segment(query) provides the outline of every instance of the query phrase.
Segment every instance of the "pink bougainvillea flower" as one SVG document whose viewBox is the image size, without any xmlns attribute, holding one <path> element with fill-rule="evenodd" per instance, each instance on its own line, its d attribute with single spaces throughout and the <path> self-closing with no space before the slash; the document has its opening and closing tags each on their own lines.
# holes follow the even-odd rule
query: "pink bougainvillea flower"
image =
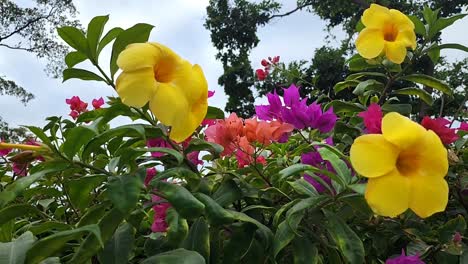
<svg viewBox="0 0 468 264">
<path fill-rule="evenodd" d="M 76 112 L 78 111 L 72 110 L 69 114 L 70 118 L 71 117 L 75 120 L 79 117 L 80 113 Z"/>
<path fill-rule="evenodd" d="M 99 99 L 94 99 L 92 100 L 92 104 L 95 110 L 96 109 L 100 109 L 103 104 L 104 106 L 104 100 L 101 96 Z"/>
<path fill-rule="evenodd" d="M 242 119 L 238 117 L 234 112 L 229 117 L 224 120 L 220 120 L 214 125 L 207 128 L 205 132 L 206 137 L 209 142 L 213 142 L 219 144 L 224 147 L 224 151 L 220 154 L 223 156 L 230 154 L 235 150 L 236 146 L 236 142 L 238 141 L 238 136 L 243 136 L 243 123 Z"/>
<path fill-rule="evenodd" d="M 450 144 L 454 142 L 458 139 L 458 135 L 456 134 L 456 130 L 449 127 L 450 123 L 450 121 L 444 118 L 439 118 L 433 119 L 427 116 L 425 116 L 422 121 L 421 124 L 423 127 L 436 133 L 444 144 Z"/>
<path fill-rule="evenodd" d="M 459 128 L 459 130 L 466 131 L 468 131 L 468 122 L 462 122 Z"/>
<path fill-rule="evenodd" d="M 28 164 L 26 163 L 21 163 L 13 162 L 12 169 L 14 173 L 18 176 L 23 176 L 23 177 L 27 175 L 28 171 Z"/>
<path fill-rule="evenodd" d="M 79 113 L 87 111 L 87 108 L 88 104 L 82 101 L 81 100 L 79 96 L 73 96 L 72 98 L 68 99 L 66 99 L 66 103 L 70 105 L 70 109 L 78 112 Z"/>
<path fill-rule="evenodd" d="M 210 97 L 214 96 L 215 92 L 214 90 L 212 91 L 209 90 L 208 93 L 208 98 L 212 98 Z"/>
<path fill-rule="evenodd" d="M 370 104 L 367 110 L 362 112 L 357 115 L 362 118 L 363 118 L 363 121 L 366 128 L 366 132 L 370 134 L 382 134 L 381 127 L 383 115 L 381 107 L 377 104 L 375 103 L 371 103 L 373 104 Z"/>
<path fill-rule="evenodd" d="M 261 81 L 265 80 L 268 74 L 268 72 L 262 69 L 257 69 L 256 72 L 257 78 L 260 82 Z"/>
<path fill-rule="evenodd" d="M 151 181 L 155 176 L 157 174 L 157 170 L 153 167 L 154 168 L 147 168 L 146 171 L 146 176 L 144 180 L 144 185 L 147 186 L 148 186 Z"/>
<path fill-rule="evenodd" d="M 211 126 L 215 124 L 216 123 L 216 119 L 204 119 L 201 124 L 201 126 Z M 214 96 L 215 92 L 216 91 L 208 91 L 208 98 L 212 98 L 210 97 Z"/>
<path fill-rule="evenodd" d="M 274 56 L 272 60 L 271 60 L 273 64 L 277 64 L 279 62 L 280 58 L 280 56 Z"/>
<path fill-rule="evenodd" d="M 146 143 L 147 147 L 151 147 L 168 148 L 172 148 L 172 146 L 165 140 L 161 138 L 155 138 L 151 139 L 148 139 Z M 161 157 L 165 154 L 161 152 L 151 152 L 151 156 L 156 157 Z"/>
<path fill-rule="evenodd" d="M 0 148 L 0 157 L 2 157 L 7 155 L 13 150 L 10 148 L 4 148 L 6 149 Z M 0 141 L 0 142 L 4 142 L 1 138 Z"/>
<path fill-rule="evenodd" d="M 264 166 L 268 165 L 267 164 L 266 158 L 263 156 L 258 156 L 256 159 L 256 163 L 261 164 Z"/>
<path fill-rule="evenodd" d="M 197 151 L 194 151 L 187 154 L 187 159 L 192 163 L 197 166 L 198 165 L 202 165 L 204 164 L 202 160 L 199 159 L 199 153 L 201 152 Z"/>
<path fill-rule="evenodd" d="M 167 210 L 171 207 L 170 203 L 166 202 L 162 202 L 159 201 L 163 200 L 158 196 L 154 195 L 152 195 L 152 201 L 155 202 L 160 202 L 151 208 L 154 210 L 154 219 L 151 228 L 152 232 L 166 232 L 168 227 L 166 220 Z"/>
<path fill-rule="evenodd" d="M 402 249 L 402 252 L 400 256 L 393 258 L 389 259 L 384 263 L 387 264 L 425 264 L 417 255 L 415 256 L 406 256 L 404 249 Z"/>
<path fill-rule="evenodd" d="M 262 66 L 266 67 L 270 65 L 270 64 L 266 59 L 262 59 L 261 64 Z"/>
<path fill-rule="evenodd" d="M 254 148 L 247 139 L 246 137 L 242 137 L 239 139 L 239 143 L 238 148 L 236 152 L 236 156 L 238 163 L 238 168 L 242 168 L 251 164 L 253 160 L 253 157 L 252 157 L 255 152 Z"/>
</svg>

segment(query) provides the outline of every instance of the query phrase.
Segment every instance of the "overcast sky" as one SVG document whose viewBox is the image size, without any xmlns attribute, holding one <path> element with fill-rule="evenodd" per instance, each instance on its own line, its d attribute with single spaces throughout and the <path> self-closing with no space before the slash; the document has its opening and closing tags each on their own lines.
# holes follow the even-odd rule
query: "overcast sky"
<svg viewBox="0 0 468 264">
<path fill-rule="evenodd" d="M 137 23 L 148 23 L 155 26 L 149 40 L 167 45 L 184 58 L 202 66 L 209 83 L 209 89 L 216 91 L 215 97 L 209 99 L 209 104 L 223 109 L 226 101 L 223 88 L 218 86 L 217 79 L 222 73 L 222 64 L 215 59 L 216 49 L 212 46 L 209 33 L 203 26 L 208 0 L 115 0 L 111 1 L 75 0 L 76 6 L 79 11 L 78 18 L 86 25 L 94 16 L 110 14 L 110 19 L 107 25 L 107 29 L 117 26 L 127 28 Z M 87 103 L 94 98 L 116 95 L 114 91 L 103 83 L 77 80 L 70 80 L 64 83 L 59 80 L 50 78 L 44 73 L 45 61 L 39 60 L 32 54 L 0 48 L 0 75 L 6 76 L 37 96 L 26 107 L 13 97 L 0 96 L 0 115 L 12 125 L 31 125 L 42 126 L 46 117 L 56 115 L 67 116 L 70 111 L 64 100 L 78 94 Z M 261 41 L 251 54 L 253 68 L 259 68 L 261 59 L 269 56 L 280 55 L 282 61 L 287 61 L 312 58 L 315 49 L 322 46 L 326 35 L 324 22 L 314 15 L 306 12 L 299 12 L 290 16 L 274 21 L 265 27 L 259 29 L 258 35 Z M 468 17 L 465 17 L 444 32 L 442 38 L 445 43 L 458 43 L 468 46 L 468 36 L 466 32 Z M 462 59 L 467 55 L 460 51 L 445 51 L 441 54 L 448 56 L 449 60 Z M 101 65 L 108 65 L 110 49 L 105 49 L 101 56 Z M 283 12 L 295 7 L 293 0 L 284 0 Z M 343 36 L 337 29 L 338 40 Z"/>
</svg>

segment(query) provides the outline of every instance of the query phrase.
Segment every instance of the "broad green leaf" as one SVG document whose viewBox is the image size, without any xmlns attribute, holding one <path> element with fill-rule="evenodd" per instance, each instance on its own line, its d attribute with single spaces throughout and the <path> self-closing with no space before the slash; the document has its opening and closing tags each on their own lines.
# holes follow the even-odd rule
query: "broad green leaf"
<svg viewBox="0 0 468 264">
<path fill-rule="evenodd" d="M 18 179 L 11 184 L 6 187 L 0 194 L 0 208 L 4 207 L 8 203 L 12 201 L 25 190 L 29 186 L 43 177 L 47 174 L 64 170 L 65 166 L 69 166 L 68 165 L 57 166 L 59 167 L 41 170 L 26 177 L 21 177 L 23 178 Z"/>
<path fill-rule="evenodd" d="M 130 44 L 135 43 L 142 43 L 147 41 L 152 30 L 154 26 L 148 24 L 140 23 L 122 32 L 117 36 L 113 45 L 110 63 L 110 70 L 111 74 L 110 75 L 112 79 L 118 69 L 117 62 L 118 55 Z"/>
<path fill-rule="evenodd" d="M 224 119 L 225 117 L 224 112 L 220 109 L 212 106 L 208 106 L 207 115 L 206 113 L 205 119 Z"/>
<path fill-rule="evenodd" d="M 426 36 L 426 30 L 425 26 L 421 20 L 417 17 L 413 15 L 408 15 L 408 16 L 415 26 L 415 29 L 414 29 L 416 33 L 424 37 Z"/>
<path fill-rule="evenodd" d="M 127 264 L 134 245 L 134 231 L 132 226 L 128 223 L 124 223 L 118 227 L 111 239 L 106 243 L 102 252 L 98 256 L 100 263 L 105 264 Z"/>
<path fill-rule="evenodd" d="M 361 31 L 365 28 L 364 23 L 363 25 L 361 18 L 356 25 L 355 30 L 357 31 L 355 32 L 359 32 Z"/>
<path fill-rule="evenodd" d="M 212 196 L 213 199 L 220 205 L 224 207 L 229 205 L 238 200 L 242 197 L 242 192 L 234 180 L 230 179 L 227 179 L 223 181 L 219 187 Z"/>
<path fill-rule="evenodd" d="M 428 36 L 430 40 L 431 39 L 439 32 L 451 25 L 458 20 L 463 18 L 467 15 L 465 14 L 458 14 L 451 17 L 445 18 L 441 18 L 437 19 L 431 27 L 430 27 Z"/>
<path fill-rule="evenodd" d="M 433 11 L 430 7 L 426 5 L 423 9 L 423 16 L 426 22 L 431 27 L 437 18 L 439 10 L 435 10 Z"/>
<path fill-rule="evenodd" d="M 84 211 L 88 206 L 93 197 L 89 194 L 93 191 L 92 190 L 100 185 L 108 178 L 104 175 L 89 175 L 91 176 L 86 176 L 73 180 L 68 181 L 66 184 L 66 188 L 67 188 L 71 203 L 77 208 L 81 211 Z"/>
<path fill-rule="evenodd" d="M 31 205 L 27 204 L 15 204 L 0 210 L 0 226 L 1 226 L 11 220 L 13 220 L 18 217 L 29 215 L 35 215 L 43 217 L 47 217 L 42 212 L 35 207 Z"/>
<path fill-rule="evenodd" d="M 192 250 L 197 252 L 205 258 L 205 260 L 208 260 L 210 255 L 210 250 L 209 227 L 207 221 L 202 217 L 200 217 L 191 225 L 188 236 L 183 243 L 182 247 L 188 250 Z"/>
<path fill-rule="evenodd" d="M 102 50 L 122 32 L 124 31 L 123 29 L 119 27 L 114 27 L 116 28 L 113 28 L 109 31 L 106 34 L 101 40 L 98 46 L 98 47 L 96 55 L 98 57 Z"/>
<path fill-rule="evenodd" d="M 107 192 L 109 198 L 113 203 L 115 207 L 123 213 L 127 213 L 135 207 L 138 201 L 139 195 L 141 190 L 142 184 L 141 180 L 138 177 L 129 175 L 122 175 L 120 176 L 110 177 L 108 185 Z"/>
<path fill-rule="evenodd" d="M 74 27 L 70 26 L 63 26 L 65 27 L 58 28 L 57 31 L 59 36 L 69 45 L 77 51 L 81 52 L 81 53 L 89 55 L 89 50 L 87 41 L 83 33 L 78 29 Z"/>
<path fill-rule="evenodd" d="M 198 217 L 203 213 L 205 208 L 204 204 L 194 197 L 187 189 L 182 186 L 165 182 L 159 181 L 156 185 L 157 190 L 162 194 L 165 199 L 167 199 L 177 212 L 184 218 L 192 219 Z"/>
<path fill-rule="evenodd" d="M 106 82 L 102 77 L 92 72 L 83 69 L 73 68 L 68 68 L 63 71 L 63 82 L 64 82 L 70 79 L 75 78 L 79 79 L 84 80 L 101 81 Z"/>
<path fill-rule="evenodd" d="M 219 157 L 219 155 L 224 149 L 221 145 L 203 140 L 199 139 L 192 139 L 189 144 L 189 145 L 184 151 L 185 153 L 189 153 L 195 151 L 207 151 L 211 153 L 215 157 Z"/>
<path fill-rule="evenodd" d="M 110 17 L 107 15 L 105 16 L 97 16 L 92 19 L 88 25 L 87 32 L 87 39 L 91 57 L 94 61 L 94 63 L 97 63 L 98 56 L 97 55 L 98 44 L 103 32 L 104 27 Z"/>
<path fill-rule="evenodd" d="M 243 222 L 251 223 L 257 226 L 258 230 L 257 232 L 258 232 L 262 241 L 261 241 L 265 249 L 269 249 L 273 241 L 273 234 L 271 230 L 269 228 L 253 218 L 243 213 L 231 210 L 228 210 L 234 217 L 237 220 Z"/>
<path fill-rule="evenodd" d="M 27 130 L 28 129 L 36 136 L 45 144 L 52 148 L 54 147 L 49 137 L 45 134 L 44 130 L 38 127 L 32 126 L 26 126 Z"/>
<path fill-rule="evenodd" d="M 220 225 L 232 223 L 234 221 L 234 217 L 230 214 L 228 210 L 225 209 L 209 196 L 201 193 L 197 193 L 193 195 L 205 205 L 205 214 L 208 220 L 211 225 Z"/>
<path fill-rule="evenodd" d="M 142 153 L 147 152 L 159 152 L 168 154 L 174 157 L 178 162 L 180 164 L 182 163 L 184 158 L 183 155 L 179 152 L 173 149 L 168 148 L 156 147 L 152 147 L 148 148 L 142 148 L 134 149 L 134 150 Z"/>
<path fill-rule="evenodd" d="M 401 77 L 401 79 L 425 85 L 433 88 L 446 94 L 450 95 L 452 94 L 452 90 L 448 84 L 434 77 L 422 74 L 411 74 L 413 75 L 409 75 Z"/>
<path fill-rule="evenodd" d="M 435 49 L 428 51 L 427 54 L 435 66 L 439 61 L 440 57 L 440 49 Z"/>
<path fill-rule="evenodd" d="M 25 264 L 26 255 L 27 251 L 31 248 L 36 239 L 31 232 L 27 231 L 29 232 L 24 233 L 19 237 L 11 242 L 5 243 L 0 243 L 0 263 L 11 264 Z"/>
<path fill-rule="evenodd" d="M 165 252 L 151 257 L 143 261 L 142 264 L 152 264 L 156 263 L 161 264 L 206 264 L 205 259 L 198 253 L 194 251 L 190 251 L 185 249 L 180 248 L 175 250 Z"/>
<path fill-rule="evenodd" d="M 68 241 L 80 239 L 84 234 L 88 233 L 98 239 L 99 243 L 102 245 L 101 235 L 100 230 L 98 225 L 88 225 L 72 230 L 62 231 L 46 237 L 35 242 L 28 252 L 26 258 L 26 262 L 33 264 L 39 263 L 43 260 L 47 258 L 55 255 L 60 252 L 62 248 L 66 247 Z"/>
<path fill-rule="evenodd" d="M 336 100 L 334 100 L 326 105 L 325 108 L 326 109 L 333 107 L 333 111 L 336 113 L 353 113 L 365 111 L 365 107 L 359 104 L 355 103 L 348 102 Z"/>
<path fill-rule="evenodd" d="M 432 46 L 427 49 L 428 53 L 429 52 L 433 50 L 450 49 L 457 49 L 463 51 L 468 52 L 468 47 L 465 46 L 460 44 L 454 43 L 446 43 L 448 44 L 434 45 Z"/>
<path fill-rule="evenodd" d="M 223 243 L 224 247 L 222 251 L 223 257 L 223 264 L 233 264 L 244 263 L 247 253 L 251 247 L 255 240 L 255 236 L 256 226 L 249 224 L 243 224 L 241 225 L 236 225 L 230 226 L 231 230 L 231 234 L 229 240 Z"/>
<path fill-rule="evenodd" d="M 305 180 L 302 178 L 292 182 L 288 182 L 291 186 L 298 194 L 303 195 L 312 196 L 316 196 L 319 194 L 318 193 L 315 189 L 310 183 Z"/>
<path fill-rule="evenodd" d="M 88 209 L 85 214 L 84 214 L 76 225 L 78 227 L 98 223 L 101 218 L 106 214 L 108 207 L 112 206 L 110 201 L 105 201 Z"/>
<path fill-rule="evenodd" d="M 319 259 L 318 250 L 316 246 L 306 237 L 296 237 L 293 241 L 293 248 L 294 264 L 315 264 L 319 263 L 318 260 Z"/>
<path fill-rule="evenodd" d="M 368 69 L 378 68 L 379 66 L 379 64 L 369 64 L 367 60 L 359 56 L 358 56 L 351 58 L 348 62 L 348 64 L 350 71 L 356 72 L 361 71 Z"/>
<path fill-rule="evenodd" d="M 404 88 L 397 90 L 394 91 L 394 94 L 411 95 L 417 96 L 427 104 L 430 105 L 434 104 L 433 103 L 433 99 L 431 95 L 423 89 L 416 87 L 407 87 L 409 88 Z"/>
<path fill-rule="evenodd" d="M 46 232 L 51 232 L 52 230 L 57 231 L 63 231 L 72 229 L 72 226 L 69 225 L 65 223 L 53 221 L 48 221 L 46 222 L 45 222 L 28 226 L 28 230 L 32 232 L 34 235 L 38 236 Z"/>
<path fill-rule="evenodd" d="M 365 254 L 364 247 L 362 241 L 351 228 L 347 225 L 345 221 L 338 216 L 330 212 L 324 211 L 326 219 L 326 229 L 334 241 L 336 245 L 346 260 L 350 263 L 365 263 Z"/>
<path fill-rule="evenodd" d="M 347 164 L 342 160 L 333 152 L 326 148 L 319 148 L 318 151 L 320 154 L 323 160 L 329 161 L 336 172 L 336 173 L 340 178 L 342 180 L 342 184 L 344 184 L 344 186 L 348 185 L 351 181 L 352 176 L 351 171 Z"/>
<path fill-rule="evenodd" d="M 337 93 L 350 87 L 354 87 L 358 85 L 360 82 L 356 80 L 344 80 L 346 81 L 338 82 L 333 88 L 334 92 Z"/>
<path fill-rule="evenodd" d="M 439 239 L 440 243 L 446 243 L 452 240 L 456 232 L 463 234 L 465 233 L 467 227 L 466 222 L 463 216 L 459 215 L 458 216 L 448 221 L 444 224 L 438 229 Z"/>
<path fill-rule="evenodd" d="M 72 160 L 77 152 L 95 136 L 96 136 L 96 132 L 88 127 L 84 126 L 78 126 L 69 130 L 65 137 L 65 141 L 63 145 L 63 151 L 66 156 Z"/>
<path fill-rule="evenodd" d="M 397 112 L 403 115 L 408 115 L 410 114 L 412 110 L 412 106 L 409 104 L 394 104 L 386 103 L 382 106 L 382 110 L 385 112 Z"/>
<path fill-rule="evenodd" d="M 364 93 L 365 92 L 370 90 L 372 91 L 376 91 L 380 92 L 383 91 L 384 87 L 383 83 L 377 81 L 372 79 L 368 79 L 370 80 L 363 81 L 359 83 L 353 91 L 353 94 L 359 95 L 363 95 Z"/>
<path fill-rule="evenodd" d="M 169 245 L 175 247 L 179 247 L 184 240 L 187 236 L 188 232 L 188 224 L 185 218 L 182 218 L 177 211 L 173 208 L 169 208 L 166 212 L 166 221 L 168 225 L 167 234 L 167 240 Z"/>
<path fill-rule="evenodd" d="M 40 262 L 40 264 L 61 264 L 60 258 L 58 257 L 51 257 L 49 258 L 48 258 Z"/>
<path fill-rule="evenodd" d="M 280 223 L 277 229 L 274 237 L 273 246 L 273 257 L 277 258 L 276 257 L 280 251 L 284 248 L 294 239 L 296 235 L 297 229 L 305 213 L 295 213 L 297 214 L 290 215 L 287 219 Z"/>
<path fill-rule="evenodd" d="M 346 80 L 356 80 L 361 78 L 365 76 L 381 77 L 387 79 L 387 76 L 385 74 L 377 72 L 361 72 L 357 73 L 351 74 L 346 77 Z"/>
<path fill-rule="evenodd" d="M 88 56 L 78 51 L 73 51 L 69 53 L 68 53 L 65 58 L 65 62 L 68 68 L 71 68 L 77 64 L 82 62 L 86 60 Z"/>
<path fill-rule="evenodd" d="M 106 243 L 113 235 L 120 224 L 124 219 L 125 215 L 115 208 L 112 208 L 99 222 L 99 226 L 101 233 L 101 240 L 93 235 L 88 235 L 85 240 L 81 243 L 79 248 L 78 248 L 69 263 L 78 264 L 87 263 L 91 257 L 95 255 L 101 250 L 102 246 L 101 242 Z"/>
<path fill-rule="evenodd" d="M 325 200 L 327 198 L 324 196 L 315 196 L 317 197 L 312 197 L 300 200 L 299 202 L 295 204 L 287 211 L 286 215 L 286 219 L 287 221 L 291 217 L 296 214 L 298 214 L 307 209 L 308 209 L 312 208 L 317 209 L 319 204 Z"/>
</svg>

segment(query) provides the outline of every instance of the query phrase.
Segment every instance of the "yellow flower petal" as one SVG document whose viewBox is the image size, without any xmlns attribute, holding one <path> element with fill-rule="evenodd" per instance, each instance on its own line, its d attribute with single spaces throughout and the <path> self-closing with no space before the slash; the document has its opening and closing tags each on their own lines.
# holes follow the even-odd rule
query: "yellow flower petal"
<svg viewBox="0 0 468 264">
<path fill-rule="evenodd" d="M 178 72 L 184 60 L 177 55 L 177 54 L 167 47 L 161 44 L 157 43 L 147 43 L 153 47 L 158 51 L 159 55 L 158 59 L 154 65 L 154 70 L 156 81 L 165 83 L 173 81 L 174 77 Z"/>
<path fill-rule="evenodd" d="M 153 46 L 147 43 L 135 43 L 127 46 L 125 50 L 120 53 L 117 60 L 117 65 L 124 71 L 132 71 L 137 70 L 143 68 L 152 67 L 157 61 L 159 57 L 159 51 Z"/>
<path fill-rule="evenodd" d="M 406 47 L 404 42 L 397 42 L 399 41 L 390 42 L 386 41 L 388 42 L 385 42 L 385 54 L 388 60 L 392 61 L 393 63 L 400 64 L 404 61 L 407 52 Z"/>
<path fill-rule="evenodd" d="M 384 216 L 394 217 L 402 213 L 408 209 L 410 193 L 410 182 L 407 177 L 401 175 L 395 170 L 381 177 L 369 179 L 366 190 L 365 197 L 369 205 L 376 214 Z"/>
<path fill-rule="evenodd" d="M 356 47 L 360 55 L 365 58 L 370 59 L 374 58 L 380 55 L 384 48 L 384 37 L 382 31 L 377 29 L 373 29 L 365 28 L 360 32 L 358 37 L 356 41 Z"/>
<path fill-rule="evenodd" d="M 180 88 L 175 86 L 171 84 L 160 83 L 156 91 L 150 101 L 150 109 L 161 122 L 166 125 L 171 126 L 176 123 L 180 119 L 187 115 L 190 109 L 186 99 Z"/>
<path fill-rule="evenodd" d="M 400 30 L 395 41 L 404 43 L 405 47 L 410 47 L 414 50 L 416 47 L 416 36 L 414 30 Z"/>
<path fill-rule="evenodd" d="M 382 133 L 384 138 L 400 148 L 401 149 L 405 149 L 419 142 L 425 135 L 426 130 L 420 125 L 406 117 L 399 114 L 400 113 L 392 112 L 385 115 L 382 121 Z"/>
<path fill-rule="evenodd" d="M 447 205 L 448 201 L 448 197 L 449 191 L 447 182 L 443 178 L 431 177 L 418 176 L 416 177 L 410 177 L 411 185 L 411 192 L 409 206 L 416 214 L 422 218 L 428 217 L 435 213 L 444 211 Z"/>
<path fill-rule="evenodd" d="M 398 10 L 392 9 L 391 8 L 389 12 L 393 23 L 397 24 L 399 29 L 408 28 L 412 30 L 414 29 L 414 23 L 404 14 Z"/>
<path fill-rule="evenodd" d="M 130 106 L 137 107 L 143 107 L 149 100 L 152 96 L 156 90 L 156 82 L 154 78 L 153 68 L 141 68 L 141 69 L 129 72 L 122 72 L 117 79 L 116 84 L 116 90 L 123 103 Z"/>
<path fill-rule="evenodd" d="M 377 4 L 371 4 L 371 6 L 367 9 L 364 12 L 361 19 L 363 24 L 368 28 L 374 28 L 379 29 L 383 27 L 391 18 L 390 12 L 388 8 L 381 6 Z"/>
<path fill-rule="evenodd" d="M 448 170 L 448 156 L 446 148 L 443 145 L 440 139 L 433 131 L 430 130 L 425 133 L 425 137 L 421 138 L 421 142 L 416 145 L 413 150 L 415 152 L 415 156 L 412 161 L 417 164 L 417 174 L 426 177 L 444 178 L 447 174 Z"/>
<path fill-rule="evenodd" d="M 369 134 L 357 137 L 351 147 L 350 156 L 351 163 L 354 169 L 360 174 L 365 177 L 372 178 L 384 175 L 395 169 L 397 159 L 399 152 L 398 148 L 389 142 L 380 134 Z"/>
</svg>

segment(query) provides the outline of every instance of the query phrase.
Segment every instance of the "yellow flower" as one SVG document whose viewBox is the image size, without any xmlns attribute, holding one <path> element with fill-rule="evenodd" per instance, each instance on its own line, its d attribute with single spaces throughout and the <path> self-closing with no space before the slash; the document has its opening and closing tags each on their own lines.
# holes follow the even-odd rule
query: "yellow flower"
<svg viewBox="0 0 468 264">
<path fill-rule="evenodd" d="M 208 106 L 207 102 L 208 90 L 207 82 L 202 70 L 199 65 L 193 65 L 180 57 L 167 47 L 158 43 L 136 43 L 128 46 L 118 57 L 117 64 L 123 70 L 116 82 L 116 90 L 124 104 L 135 107 L 142 107 L 149 102 L 150 109 L 161 123 L 171 127 L 170 138 L 177 142 L 181 142 L 190 136 L 200 124 L 206 115 Z"/>
<path fill-rule="evenodd" d="M 428 217 L 437 212 L 444 211 L 448 201 L 448 185 L 444 178 L 448 170 L 448 162 L 447 151 L 438 136 L 432 130 L 427 130 L 420 125 L 395 112 L 385 115 L 382 121 L 382 134 L 369 134 L 358 137 L 351 146 L 350 159 L 355 170 L 363 176 L 369 178 L 365 195 L 367 202 L 376 214 L 394 217 L 404 212 L 409 208 L 422 218 Z"/>
<path fill-rule="evenodd" d="M 364 58 L 371 59 L 375 58 L 384 52 L 388 60 L 398 64 L 400 64 L 404 61 L 408 46 L 415 50 L 416 44 L 416 37 L 414 31 L 414 24 L 408 17 L 399 11 L 394 9 L 390 9 L 376 4 L 371 4 L 370 8 L 366 9 L 363 14 L 361 20 L 365 27 L 360 33 L 356 41 L 356 47 L 360 55 Z"/>
</svg>

